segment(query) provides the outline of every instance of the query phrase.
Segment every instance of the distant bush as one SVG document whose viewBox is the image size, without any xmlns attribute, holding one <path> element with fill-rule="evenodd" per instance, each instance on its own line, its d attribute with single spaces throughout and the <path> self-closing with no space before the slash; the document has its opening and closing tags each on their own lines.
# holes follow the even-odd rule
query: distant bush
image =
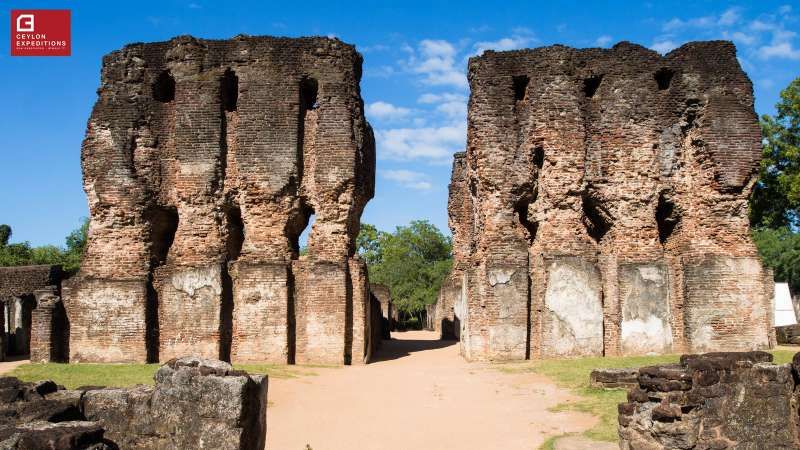
<svg viewBox="0 0 800 450">
<path fill-rule="evenodd" d="M 0 225 L 0 266 L 12 266 L 44 264 L 49 265 L 61 265 L 66 272 L 74 272 L 78 270 L 87 241 L 88 227 L 89 223 L 88 219 L 84 219 L 82 225 L 71 232 L 66 238 L 66 248 L 49 245 L 33 247 L 27 241 L 19 243 L 7 243 L 13 233 L 9 225 Z"/>
</svg>

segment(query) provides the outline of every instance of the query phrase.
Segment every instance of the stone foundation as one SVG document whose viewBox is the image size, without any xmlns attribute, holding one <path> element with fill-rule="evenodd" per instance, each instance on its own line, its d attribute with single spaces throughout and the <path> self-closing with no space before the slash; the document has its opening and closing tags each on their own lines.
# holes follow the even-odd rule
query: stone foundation
<svg viewBox="0 0 800 450">
<path fill-rule="evenodd" d="M 682 356 L 680 364 L 645 367 L 638 370 L 638 386 L 630 391 L 627 403 L 619 404 L 619 424 L 620 448 L 624 450 L 691 449 L 789 449 L 800 448 L 800 429 L 797 382 L 800 378 L 800 354 L 795 355 L 793 364 L 772 365 L 772 355 L 765 352 L 743 352 L 739 353 L 714 353 Z"/>
<path fill-rule="evenodd" d="M 155 376 L 155 386 L 139 386 L 127 389 L 105 388 L 83 388 L 76 390 L 65 390 L 51 381 L 26 383 L 10 377 L 0 379 L 0 447 L 18 450 L 52 448 L 63 450 L 93 449 L 186 450 L 202 449 L 263 450 L 266 437 L 267 378 L 233 370 L 228 363 L 191 357 L 171 361 L 159 369 Z"/>
</svg>

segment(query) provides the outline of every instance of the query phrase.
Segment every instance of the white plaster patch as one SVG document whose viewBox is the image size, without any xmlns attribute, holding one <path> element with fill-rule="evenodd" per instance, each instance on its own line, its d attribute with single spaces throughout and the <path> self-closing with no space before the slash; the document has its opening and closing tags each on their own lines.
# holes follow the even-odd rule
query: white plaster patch
<svg viewBox="0 0 800 450">
<path fill-rule="evenodd" d="M 661 268 L 653 266 L 639 266 L 638 269 L 640 275 L 644 280 L 653 282 L 659 284 L 663 284 L 664 279 Z"/>
<path fill-rule="evenodd" d="M 547 356 L 588 355 L 602 354 L 603 344 L 603 317 L 598 276 L 571 264 L 555 263 L 550 268 L 544 306 L 549 310 L 550 318 L 545 338 L 549 345 Z"/>
<path fill-rule="evenodd" d="M 173 288 L 178 291 L 183 292 L 193 298 L 195 293 L 201 289 L 206 288 L 210 288 L 215 295 L 221 295 L 222 291 L 221 274 L 220 267 L 216 265 L 197 268 L 183 269 L 173 274 L 170 281 Z"/>
<path fill-rule="evenodd" d="M 498 284 L 507 284 L 515 272 L 515 270 L 511 269 L 490 269 L 488 275 L 488 280 L 490 285 L 494 286 Z"/>
<path fill-rule="evenodd" d="M 650 316 L 645 320 L 638 319 L 632 320 L 623 320 L 621 327 L 621 336 L 626 353 L 660 353 L 671 348 L 672 342 L 671 328 L 665 321 L 655 316 Z"/>
</svg>

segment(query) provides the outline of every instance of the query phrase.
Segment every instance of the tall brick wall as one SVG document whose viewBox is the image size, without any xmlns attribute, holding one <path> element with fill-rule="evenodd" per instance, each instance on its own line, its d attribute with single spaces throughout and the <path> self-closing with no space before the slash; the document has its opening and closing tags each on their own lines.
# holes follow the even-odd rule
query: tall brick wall
<svg viewBox="0 0 800 450">
<path fill-rule="evenodd" d="M 8 319 L 11 323 L 11 328 L 0 334 L 0 360 L 4 360 L 6 354 L 30 354 L 32 360 L 46 362 L 63 360 L 67 341 L 62 322 L 67 319 L 60 312 L 56 312 L 55 319 L 58 323 L 53 325 L 51 305 L 61 301 L 59 297 L 62 280 L 65 276 L 60 265 L 32 265 L 32 266 L 0 267 L 0 319 L 6 324 L 6 306 L 10 314 Z M 47 301 L 40 302 L 39 293 L 50 292 Z"/>
<path fill-rule="evenodd" d="M 82 167 L 91 216 L 88 245 L 79 274 L 64 287 L 64 299 L 70 322 L 70 358 L 74 361 L 156 361 L 188 354 L 237 361 L 344 363 L 366 359 L 369 300 L 365 267 L 352 256 L 362 210 L 374 192 L 374 142 L 360 95 L 361 57 L 351 45 L 327 38 L 280 38 L 239 36 L 229 40 L 206 40 L 185 36 L 165 42 L 129 45 L 104 57 L 99 98 L 90 117 L 82 150 Z M 316 218 L 308 242 L 308 255 L 299 257 L 298 239 L 313 214 Z"/>
<path fill-rule="evenodd" d="M 689 43 L 664 56 L 640 46 L 623 42 L 610 49 L 577 49 L 561 46 L 505 52 L 487 52 L 469 61 L 470 100 L 466 154 L 455 154 L 449 206 L 455 261 L 446 308 L 463 295 L 462 350 L 468 359 L 517 359 L 556 356 L 633 354 L 766 348 L 772 344 L 769 271 L 762 266 L 750 236 L 746 205 L 760 159 L 760 132 L 753 106 L 752 85 L 737 62 L 733 43 L 717 41 Z"/>
</svg>

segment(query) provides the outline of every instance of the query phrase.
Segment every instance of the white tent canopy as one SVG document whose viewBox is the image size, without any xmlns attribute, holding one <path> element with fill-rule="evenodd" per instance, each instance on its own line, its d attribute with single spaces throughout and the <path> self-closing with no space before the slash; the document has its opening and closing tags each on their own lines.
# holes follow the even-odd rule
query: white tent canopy
<svg viewBox="0 0 800 450">
<path fill-rule="evenodd" d="M 774 325 L 779 326 L 792 325 L 797 323 L 797 319 L 795 313 L 788 285 L 787 283 L 775 283 L 774 296 Z"/>
</svg>

